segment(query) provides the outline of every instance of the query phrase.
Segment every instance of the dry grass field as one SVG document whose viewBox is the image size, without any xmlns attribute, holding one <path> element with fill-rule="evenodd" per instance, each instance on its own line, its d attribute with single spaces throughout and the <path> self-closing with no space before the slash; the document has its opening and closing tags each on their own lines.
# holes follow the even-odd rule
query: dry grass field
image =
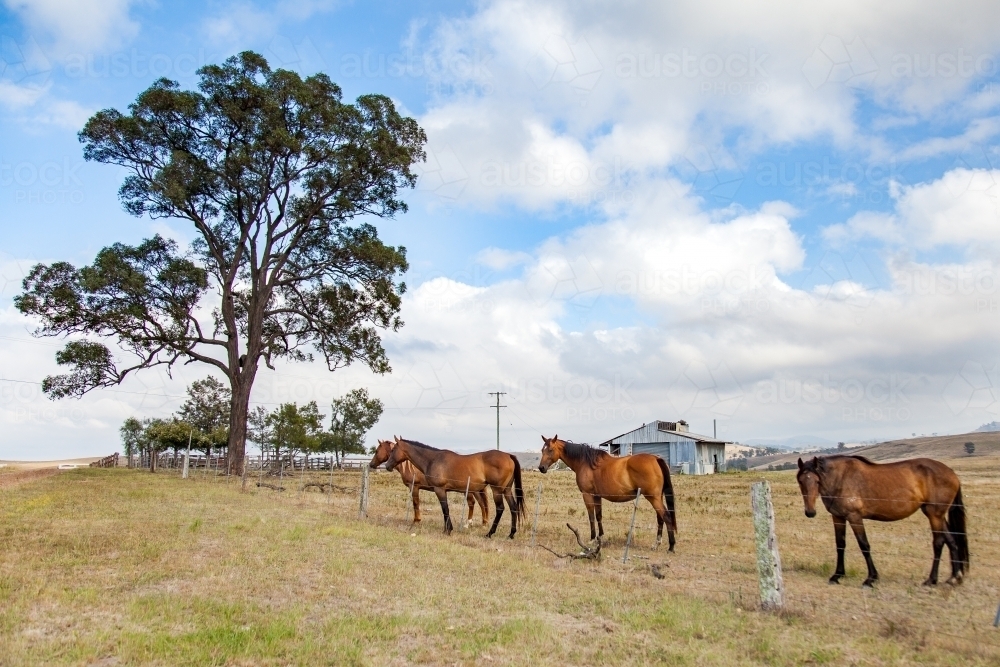
<svg viewBox="0 0 1000 667">
<path fill-rule="evenodd" d="M 407 491 L 394 473 L 373 473 L 368 519 L 357 520 L 358 472 L 335 473 L 335 483 L 345 489 L 330 495 L 295 491 L 297 481 L 284 478 L 285 493 L 255 488 L 243 495 L 237 484 L 196 471 L 194 480 L 181 480 L 176 472 L 82 469 L 0 488 L 0 665 L 69 664 L 90 665 L 485 664 L 956 664 L 1000 663 L 1000 632 L 991 626 L 1000 596 L 1000 479 L 993 458 L 953 461 L 963 481 L 971 534 L 972 576 L 960 587 L 922 588 L 930 562 L 930 533 L 921 515 L 893 524 L 867 523 L 881 582 L 874 591 L 861 590 L 864 563 L 853 540 L 847 549 L 848 576 L 840 587 L 825 583 L 835 561 L 831 521 L 822 510 L 816 519 L 805 519 L 792 473 L 749 473 L 675 478 L 680 532 L 676 554 L 651 550 L 656 522 L 646 502 L 641 506 L 631 560 L 621 563 L 631 506 L 605 504 L 606 543 L 601 563 L 559 559 L 530 544 L 536 489 L 543 482 L 537 541 L 563 553 L 577 548 L 565 522 L 586 529 L 586 515 L 571 473 L 526 473 L 527 523 L 515 539 L 484 540 L 480 524 L 442 536 L 440 511 L 430 493 L 423 494 L 424 525 L 414 530 L 407 521 Z M 749 509 L 749 484 L 763 477 L 772 483 L 788 601 L 784 614 L 759 613 Z M 649 564 L 660 564 L 665 579 L 652 577 Z M 462 498 L 453 497 L 453 515 L 462 513 Z M 510 524 L 506 513 L 499 533 L 505 537 Z"/>
</svg>

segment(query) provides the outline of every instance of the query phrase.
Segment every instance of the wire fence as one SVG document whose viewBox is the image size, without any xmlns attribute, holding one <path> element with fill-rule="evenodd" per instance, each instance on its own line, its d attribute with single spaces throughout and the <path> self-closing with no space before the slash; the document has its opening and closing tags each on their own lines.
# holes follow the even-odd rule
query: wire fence
<svg viewBox="0 0 1000 667">
<path fill-rule="evenodd" d="M 866 522 L 873 558 L 882 578 L 874 591 L 859 587 L 866 570 L 861 553 L 848 534 L 847 575 L 839 587 L 826 584 L 836 560 L 832 521 L 804 518 L 802 499 L 792 474 L 764 474 L 774 485 L 774 509 L 785 582 L 785 612 L 789 614 L 818 615 L 865 626 L 883 636 L 918 642 L 934 636 L 1000 658 L 1000 639 L 993 635 L 992 621 L 1000 595 L 1000 582 L 987 563 L 1000 551 L 1000 541 L 989 530 L 999 495 L 988 489 L 962 489 L 972 517 L 970 536 L 974 572 L 961 587 L 939 586 L 936 592 L 920 586 L 931 565 L 931 531 L 923 516 L 889 524 Z M 644 500 L 637 509 L 628 559 L 622 562 L 634 503 L 602 502 L 602 562 L 595 567 L 613 576 L 650 577 L 654 565 L 665 577 L 654 581 L 664 592 L 725 603 L 747 611 L 761 607 L 750 501 L 750 484 L 763 476 L 753 472 L 695 477 L 683 476 L 673 478 L 678 524 L 676 553 L 667 553 L 666 540 L 656 549 L 656 514 Z M 363 475 L 358 467 L 317 469 L 303 459 L 276 471 L 264 461 L 249 459 L 245 476 L 228 475 L 222 457 L 196 460 L 192 455 L 190 476 L 194 483 L 225 484 L 304 509 L 319 509 L 345 519 L 363 520 L 382 529 L 434 535 L 443 532 L 443 511 L 434 493 L 418 492 L 421 523 L 415 525 L 411 489 L 395 471 L 375 470 Z M 572 473 L 522 470 L 525 506 L 512 548 L 520 548 L 526 558 L 552 559 L 541 545 L 563 553 L 578 549 L 566 523 L 574 525 L 588 538 L 589 518 Z M 496 516 L 492 490 L 485 491 L 489 508 L 486 522 L 476 501 L 470 518 L 469 497 L 475 502 L 478 488 L 456 478 L 447 505 L 459 540 L 483 537 Z M 506 539 L 512 516 L 506 507 L 495 539 Z M 181 467 L 171 460 L 160 473 L 179 476 Z M 942 561 L 942 581 L 950 574 L 946 548 Z M 367 502 L 358 512 L 364 490 Z"/>
</svg>

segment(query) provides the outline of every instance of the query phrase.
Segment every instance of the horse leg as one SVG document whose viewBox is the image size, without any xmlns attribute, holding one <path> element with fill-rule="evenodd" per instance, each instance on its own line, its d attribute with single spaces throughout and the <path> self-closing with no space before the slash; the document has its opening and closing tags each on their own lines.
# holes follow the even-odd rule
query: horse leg
<svg viewBox="0 0 1000 667">
<path fill-rule="evenodd" d="M 466 499 L 468 506 L 468 513 L 467 524 L 471 524 L 474 514 L 475 504 L 476 506 L 475 492 L 470 492 Z"/>
<path fill-rule="evenodd" d="M 439 500 L 442 509 L 444 520 L 444 533 L 450 535 L 453 529 L 453 525 L 450 516 L 447 495 L 447 491 L 442 487 L 437 487 L 434 490 Z"/>
<path fill-rule="evenodd" d="M 934 561 L 931 574 L 924 585 L 933 585 L 937 583 L 938 566 L 941 552 L 941 548 L 938 544 L 939 538 L 948 546 L 952 569 L 952 574 L 946 583 L 953 585 L 961 583 L 963 576 L 963 564 L 959 559 L 958 546 L 947 522 L 946 517 L 943 513 L 936 517 L 930 516 L 926 505 L 921 508 L 928 517 L 931 527 L 933 537 Z"/>
<path fill-rule="evenodd" d="M 598 526 L 598 537 L 603 537 L 602 506 L 602 497 L 595 495 L 594 497 L 595 511 L 595 515 Z"/>
<path fill-rule="evenodd" d="M 482 517 L 482 525 L 485 526 L 488 522 L 488 502 L 485 489 L 475 494 L 476 501 L 480 506 Z"/>
<path fill-rule="evenodd" d="M 492 487 L 493 491 L 493 495 L 496 513 L 492 526 L 486 536 L 487 538 L 491 538 L 496 531 L 504 511 L 503 502 L 503 497 L 500 491 L 496 487 Z"/>
<path fill-rule="evenodd" d="M 833 516 L 833 520 L 835 531 L 835 537 L 837 556 L 837 563 L 835 572 L 829 579 L 829 584 L 838 584 L 840 579 L 845 575 L 845 561 L 846 535 L 846 519 L 842 517 Z"/>
<path fill-rule="evenodd" d="M 597 536 L 595 522 L 595 506 L 594 495 L 587 493 L 583 493 L 583 498 L 588 514 L 591 532 L 590 537 L 591 541 L 595 540 Z"/>
<path fill-rule="evenodd" d="M 644 495 L 654 509 L 657 519 L 657 536 L 654 550 L 658 549 L 662 541 L 662 535 L 663 527 L 667 522 L 667 510 L 665 505 L 661 496 L 651 495 Z M 674 551 L 675 540 L 674 533 L 668 529 L 669 547 L 670 552 Z"/>
<path fill-rule="evenodd" d="M 939 564 L 944 544 L 946 543 L 947 528 L 943 517 L 938 515 L 931 515 L 925 510 L 929 520 L 933 538 L 932 540 L 933 554 L 932 568 L 928 577 L 922 584 L 926 586 L 932 586 L 937 585 L 938 581 Z M 953 568 L 956 557 L 956 551 L 949 546 L 950 553 L 953 563 Z"/>
<path fill-rule="evenodd" d="M 863 587 L 873 587 L 874 582 L 878 579 L 878 574 L 872 559 L 870 551 L 870 545 L 867 539 L 862 519 L 859 518 L 855 519 L 849 519 L 853 531 L 866 562 L 868 570 L 868 575 L 866 579 L 863 583 Z"/>
<path fill-rule="evenodd" d="M 517 531 L 517 515 L 515 499 L 512 487 L 509 487 L 504 490 L 504 497 L 506 500 L 507 504 L 512 516 L 511 521 L 511 531 L 509 535 L 509 539 L 513 539 Z"/>
<path fill-rule="evenodd" d="M 416 524 L 421 522 L 421 517 L 419 501 L 419 493 L 420 489 L 414 484 L 411 497 L 413 506 L 414 514 L 413 523 Z"/>
</svg>

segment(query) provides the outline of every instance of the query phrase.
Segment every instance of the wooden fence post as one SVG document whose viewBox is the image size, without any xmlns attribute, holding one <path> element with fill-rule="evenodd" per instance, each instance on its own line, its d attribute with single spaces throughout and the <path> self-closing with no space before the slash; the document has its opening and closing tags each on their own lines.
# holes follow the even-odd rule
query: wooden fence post
<svg viewBox="0 0 1000 667">
<path fill-rule="evenodd" d="M 531 540 L 531 546 L 535 546 L 540 505 L 540 500 L 542 492 L 542 482 L 539 482 L 538 488 L 536 492 L 536 505 L 535 509 Z"/>
<path fill-rule="evenodd" d="M 333 492 L 334 490 L 333 486 L 334 476 L 334 469 L 332 459 L 330 461 L 330 492 L 328 498 L 328 505 L 332 503 Z"/>
<path fill-rule="evenodd" d="M 781 565 L 775 529 L 775 520 L 769 484 L 764 480 L 751 485 L 751 499 L 761 602 L 762 609 L 771 611 L 783 609 L 784 599 L 784 589 Z"/>
<path fill-rule="evenodd" d="M 415 476 L 412 476 L 410 486 L 409 505 L 409 509 L 412 513 L 412 515 L 410 523 L 413 523 L 416 519 L 415 513 L 416 509 L 415 505 L 413 502 L 413 493 L 415 482 Z"/>
<path fill-rule="evenodd" d="M 366 467 L 362 469 L 362 492 L 360 495 L 359 514 L 359 518 L 366 518 L 367 516 L 369 495 L 369 468 Z"/>
<path fill-rule="evenodd" d="M 633 534 L 635 520 L 637 509 L 641 495 L 641 488 L 638 488 L 634 504 L 632 516 L 624 552 L 623 559 L 623 564 L 627 562 L 628 555 Z"/>
<path fill-rule="evenodd" d="M 464 505 L 462 509 L 463 525 L 463 530 L 468 530 L 469 526 L 468 516 L 467 512 L 469 491 L 471 483 L 471 477 L 467 477 L 467 484 L 464 499 Z"/>
</svg>

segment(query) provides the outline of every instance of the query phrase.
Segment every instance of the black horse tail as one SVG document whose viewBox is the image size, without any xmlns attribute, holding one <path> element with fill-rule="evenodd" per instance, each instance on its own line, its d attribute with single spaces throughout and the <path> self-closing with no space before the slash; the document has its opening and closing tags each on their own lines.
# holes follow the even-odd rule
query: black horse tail
<svg viewBox="0 0 1000 667">
<path fill-rule="evenodd" d="M 516 456 L 511 455 L 514 465 L 514 482 L 515 512 L 520 520 L 524 520 L 525 506 L 525 497 L 522 483 L 521 466 Z"/>
<path fill-rule="evenodd" d="M 970 568 L 968 539 L 966 527 L 966 514 L 962 498 L 961 487 L 949 509 L 947 521 L 949 531 L 952 535 L 957 545 L 960 571 L 967 573 Z"/>
<path fill-rule="evenodd" d="M 663 476 L 663 483 L 662 494 L 664 498 L 667 509 L 668 521 L 668 529 L 677 532 L 677 526 L 675 510 L 674 494 L 668 465 L 662 458 L 656 457 Z"/>
</svg>

